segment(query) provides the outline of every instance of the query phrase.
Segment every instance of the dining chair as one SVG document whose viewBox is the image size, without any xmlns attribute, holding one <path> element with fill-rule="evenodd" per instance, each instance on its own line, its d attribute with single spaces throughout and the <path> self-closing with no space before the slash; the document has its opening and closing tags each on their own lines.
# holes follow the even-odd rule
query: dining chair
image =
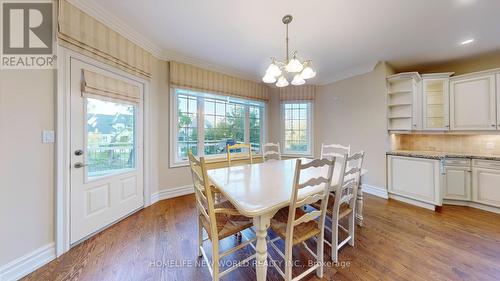
<svg viewBox="0 0 500 281">
<path fill-rule="evenodd" d="M 241 215 L 229 201 L 225 201 L 220 203 L 215 203 L 213 195 L 213 187 L 209 184 L 204 157 L 200 157 L 199 161 L 189 150 L 188 156 L 190 164 L 198 213 L 198 256 L 203 257 L 207 265 L 213 280 L 218 280 L 230 272 L 254 258 L 255 254 L 221 272 L 220 269 L 220 260 L 230 254 L 249 245 L 255 250 L 253 243 L 256 239 L 249 239 L 242 231 L 246 229 L 250 229 L 253 224 L 252 219 Z M 241 231 L 246 241 L 224 252 L 219 253 L 219 241 L 237 233 Z M 204 242 L 210 239 L 212 246 L 212 261 L 210 263 L 203 247 Z M 208 238 L 203 238 L 203 229 L 208 233 Z"/>
<path fill-rule="evenodd" d="M 351 147 L 350 145 L 346 146 L 338 144 L 326 144 L 322 143 L 321 147 L 321 151 L 320 158 L 325 158 L 330 157 L 328 158 L 342 156 L 347 153 L 349 156 L 351 152 Z"/>
<path fill-rule="evenodd" d="M 278 143 L 267 143 L 263 145 L 263 160 L 264 162 L 276 160 L 281 160 L 281 155 L 280 144 Z"/>
<path fill-rule="evenodd" d="M 337 162 L 340 163 L 340 174 L 339 181 L 335 188 L 334 192 L 330 193 L 328 201 L 327 213 L 331 223 L 331 228 L 326 223 L 324 228 L 331 232 L 331 243 L 324 239 L 325 243 L 331 247 L 331 260 L 338 263 L 338 252 L 347 242 L 350 246 L 354 246 L 355 231 L 356 199 L 361 177 L 361 173 L 364 157 L 364 152 L 362 151 L 349 156 L 346 154 L 337 158 Z M 348 234 L 347 237 L 339 243 L 339 229 Z M 341 219 L 348 217 L 348 225 L 347 229 L 339 223 Z M 322 206 L 318 204 L 312 204 L 313 207 L 319 210 Z"/>
<path fill-rule="evenodd" d="M 232 163 L 232 155 L 238 155 L 243 157 L 239 158 L 237 159 L 239 160 L 248 160 L 250 164 L 253 164 L 252 152 L 251 145 L 249 144 L 239 144 L 229 145 L 229 143 L 226 147 L 227 152 L 227 156 L 228 166 L 230 167 Z M 241 150 L 239 149 L 246 149 L 246 152 L 232 152 L 236 150 Z"/>
<path fill-rule="evenodd" d="M 314 270 L 319 278 L 323 278 L 323 263 L 324 227 L 328 197 L 333 173 L 333 168 L 335 163 L 335 159 L 316 159 L 303 164 L 301 159 L 296 159 L 295 173 L 293 183 L 293 187 L 289 206 L 279 210 L 271 220 L 270 226 L 272 230 L 278 237 L 269 240 L 269 244 L 275 249 L 284 260 L 285 268 L 284 273 L 275 261 L 271 263 L 285 280 L 300 280 Z M 293 260 L 292 262 L 292 247 L 301 243 L 309 253 L 316 259 L 316 263 L 305 271 L 292 279 Z M 303 174 L 304 170 L 328 167 L 327 171 L 324 175 L 317 177 L 311 177 L 307 178 L 307 172 Z M 307 213 L 301 207 L 307 204 L 321 201 L 321 209 Z M 311 250 L 304 241 L 315 238 L 316 244 L 316 254 Z M 280 239 L 284 239 L 285 245 L 285 254 L 274 243 Z M 308 195 L 304 198 L 299 198 L 299 191 L 307 191 Z"/>
</svg>

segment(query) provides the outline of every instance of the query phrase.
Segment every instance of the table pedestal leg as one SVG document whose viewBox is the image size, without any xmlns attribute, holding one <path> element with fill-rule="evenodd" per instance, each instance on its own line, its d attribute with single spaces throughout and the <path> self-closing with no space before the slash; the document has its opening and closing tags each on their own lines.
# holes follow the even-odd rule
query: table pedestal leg
<svg viewBox="0 0 500 281">
<path fill-rule="evenodd" d="M 270 215 L 261 215 L 263 216 L 254 217 L 253 221 L 255 228 L 256 236 L 257 240 L 256 249 L 256 271 L 257 281 L 264 281 L 266 280 L 268 264 L 267 259 L 267 244 L 266 240 L 267 234 L 267 230 L 270 224 Z"/>
<path fill-rule="evenodd" d="M 360 182 L 359 185 L 357 193 L 356 205 L 356 221 L 359 226 L 363 226 L 363 197 L 362 182 Z"/>
</svg>

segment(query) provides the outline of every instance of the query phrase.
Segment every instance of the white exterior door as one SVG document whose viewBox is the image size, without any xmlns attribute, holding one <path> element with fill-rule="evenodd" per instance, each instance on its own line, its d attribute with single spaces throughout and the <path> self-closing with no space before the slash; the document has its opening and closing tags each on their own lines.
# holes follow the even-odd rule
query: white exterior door
<svg viewBox="0 0 500 281">
<path fill-rule="evenodd" d="M 450 120 L 451 130 L 497 130 L 496 113 L 495 75 L 489 75 L 480 77 L 456 80 L 451 82 L 450 107 Z"/>
<path fill-rule="evenodd" d="M 70 243 L 74 244 L 135 211 L 141 208 L 144 200 L 143 187 L 143 118 L 142 101 L 138 104 L 118 100 L 83 97 L 81 92 L 82 76 L 82 70 L 86 69 L 95 72 L 139 86 L 143 97 L 143 86 L 139 83 L 71 58 L 70 86 L 71 90 L 71 114 L 70 161 L 71 165 L 70 210 Z"/>
</svg>

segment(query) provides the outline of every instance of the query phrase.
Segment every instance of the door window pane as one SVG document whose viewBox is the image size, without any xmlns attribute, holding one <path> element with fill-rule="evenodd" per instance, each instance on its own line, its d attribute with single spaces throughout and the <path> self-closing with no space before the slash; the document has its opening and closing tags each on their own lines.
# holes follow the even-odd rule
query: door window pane
<svg viewBox="0 0 500 281">
<path fill-rule="evenodd" d="M 86 134 L 87 148 L 86 154 L 87 172 L 87 178 L 95 178 L 118 173 L 135 168 L 136 162 L 136 153 L 135 148 L 136 130 L 135 126 L 136 120 L 136 106 L 128 104 L 101 100 L 90 98 L 86 98 L 86 110 L 87 118 L 86 127 L 87 136 Z"/>
</svg>

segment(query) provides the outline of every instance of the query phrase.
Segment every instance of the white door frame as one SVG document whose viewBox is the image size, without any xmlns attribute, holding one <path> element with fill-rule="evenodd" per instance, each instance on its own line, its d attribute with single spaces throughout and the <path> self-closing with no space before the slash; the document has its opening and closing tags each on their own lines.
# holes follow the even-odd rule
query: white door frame
<svg viewBox="0 0 500 281">
<path fill-rule="evenodd" d="M 58 257 L 70 249 L 70 149 L 70 115 L 71 111 L 70 104 L 70 63 L 71 59 L 76 59 L 102 69 L 130 79 L 142 84 L 144 88 L 143 117 L 143 139 L 144 145 L 143 150 L 144 172 L 143 170 L 144 180 L 144 207 L 151 205 L 151 190 L 150 186 L 151 180 L 152 163 L 151 150 L 151 129 L 149 124 L 151 119 L 150 104 L 150 82 L 144 79 L 137 77 L 126 72 L 60 46 L 57 46 L 57 83 L 56 106 L 57 111 L 56 116 L 56 147 L 55 154 L 56 164 L 55 215 L 55 234 L 56 256 Z"/>
</svg>

